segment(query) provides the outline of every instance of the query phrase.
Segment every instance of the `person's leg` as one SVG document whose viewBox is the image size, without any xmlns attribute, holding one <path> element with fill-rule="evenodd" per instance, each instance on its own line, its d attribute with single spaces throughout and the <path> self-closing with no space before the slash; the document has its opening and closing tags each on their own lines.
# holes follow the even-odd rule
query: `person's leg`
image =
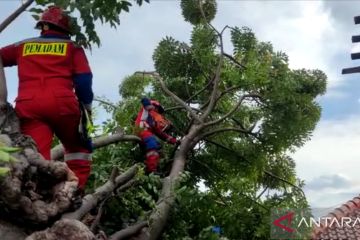
<svg viewBox="0 0 360 240">
<path fill-rule="evenodd" d="M 142 137 L 141 137 L 146 149 L 146 158 L 145 162 L 146 168 L 146 172 L 150 173 L 152 172 L 156 172 L 158 167 L 160 156 L 158 150 L 160 145 L 158 141 L 154 135 L 150 132 L 146 130 L 144 130 L 148 132 L 146 134 L 142 134 Z"/>
<path fill-rule="evenodd" d="M 49 125 L 39 120 L 35 119 L 24 118 L 20 118 L 20 122 L 21 130 L 22 134 L 27 135 L 29 135 L 34 140 L 37 145 L 38 150 L 41 155 L 47 160 L 51 160 L 51 146 L 53 138 L 53 132 Z"/>
<path fill-rule="evenodd" d="M 68 166 L 75 174 L 79 180 L 79 188 L 84 189 L 91 170 L 91 151 L 87 149 L 81 141 L 80 136 L 78 131 L 78 127 L 81 114 L 77 115 L 63 115 L 59 116 L 57 123 L 55 126 L 55 135 L 59 138 L 65 149 L 64 159 Z"/>
</svg>

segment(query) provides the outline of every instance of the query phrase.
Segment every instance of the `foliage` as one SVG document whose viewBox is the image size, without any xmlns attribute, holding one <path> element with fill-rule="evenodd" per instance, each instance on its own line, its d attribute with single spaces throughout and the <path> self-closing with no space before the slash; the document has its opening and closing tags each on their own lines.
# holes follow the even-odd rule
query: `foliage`
<svg viewBox="0 0 360 240">
<path fill-rule="evenodd" d="M 211 121 L 219 120 L 227 113 L 232 112 L 231 116 L 203 129 L 197 145 L 189 152 L 186 167 L 187 174 L 177 192 L 177 199 L 162 239 L 269 239 L 270 230 L 269 225 L 271 208 L 308 208 L 308 204 L 301 190 L 303 182 L 297 178 L 295 171 L 295 161 L 288 155 L 290 151 L 302 146 L 310 137 L 320 117 L 320 107 L 316 101 L 317 97 L 326 91 L 326 76 L 321 70 L 290 69 L 287 54 L 275 51 L 270 42 L 260 42 L 250 28 L 226 27 L 223 31 L 230 30 L 233 53 L 224 53 L 221 47 L 222 35 L 207 22 L 215 16 L 216 5 L 214 1 L 201 1 L 211 5 L 206 22 L 198 8 L 199 1 L 182 1 L 181 6 L 185 20 L 191 22 L 194 26 L 189 42 L 181 42 L 169 36 L 160 41 L 154 52 L 153 57 L 156 70 L 168 88 L 190 106 L 196 108 L 198 112 L 204 112 L 209 105 L 209 101 L 217 74 L 219 77 L 217 97 L 215 107 L 206 120 Z M 140 107 L 140 98 L 146 96 L 159 100 L 166 108 L 167 117 L 174 123 L 176 134 L 180 136 L 187 133 L 190 123 L 189 114 L 163 92 L 157 79 L 139 73 L 124 79 L 119 89 L 122 99 L 115 110 L 111 111 L 113 118 L 105 123 L 104 132 L 111 132 L 120 127 L 128 133 L 133 133 L 133 120 Z M 103 218 L 106 231 L 114 231 L 116 225 L 129 223 L 134 218 L 146 218 L 147 211 L 157 199 L 158 182 L 152 180 L 154 176 L 147 177 L 140 174 L 141 187 L 118 197 L 112 198 L 106 206 L 108 213 Z M 113 167 L 125 168 L 134 163 L 136 158 L 141 161 L 140 147 L 129 144 L 119 144 L 96 151 L 94 166 L 94 181 L 105 181 Z M 173 147 L 163 144 L 163 172 L 167 173 L 173 152 Z M 222 230 L 220 234 L 213 233 L 213 226 L 219 226 Z M 125 216 L 122 220 L 115 220 L 114 215 Z M 240 105 L 236 108 L 239 99 L 243 99 Z M 199 182 L 203 183 L 203 187 L 198 187 Z"/>
<path fill-rule="evenodd" d="M 4 144 L 0 142 L 0 177 L 4 177 L 5 176 L 9 173 L 10 169 L 8 165 L 14 162 L 18 161 L 15 157 L 10 154 L 17 152 L 21 150 L 20 148 L 10 147 L 9 147 Z"/>
<path fill-rule="evenodd" d="M 52 5 L 54 5 L 62 7 L 68 11 L 68 13 L 76 13 L 71 17 L 72 21 L 72 32 L 75 36 L 75 41 L 86 48 L 91 48 L 92 44 L 100 45 L 100 39 L 97 34 L 95 24 L 99 19 L 102 24 L 106 23 L 111 25 L 111 27 L 116 28 L 116 26 L 120 24 L 120 20 L 119 15 L 123 12 L 129 12 L 130 7 L 134 4 L 127 0 L 123 0 L 119 1 L 115 0 L 79 0 L 75 1 L 71 0 L 35 0 L 38 6 L 31 9 L 30 10 L 33 14 L 34 19 L 37 20 L 45 7 Z M 134 0 L 135 3 L 140 6 L 145 2 L 149 2 L 149 0 Z"/>
<path fill-rule="evenodd" d="M 181 0 L 181 5 L 182 13 L 184 17 L 184 19 L 192 24 L 199 24 L 203 23 L 207 21 L 209 22 L 214 19 L 216 13 L 216 9 L 217 5 L 215 0 Z M 205 17 L 206 19 L 203 18 Z"/>
</svg>

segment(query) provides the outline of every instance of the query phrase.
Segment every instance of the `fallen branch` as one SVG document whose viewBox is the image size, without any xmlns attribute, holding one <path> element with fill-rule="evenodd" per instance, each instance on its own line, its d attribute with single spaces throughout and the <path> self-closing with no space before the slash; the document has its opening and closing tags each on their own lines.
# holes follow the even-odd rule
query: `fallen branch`
<svg viewBox="0 0 360 240">
<path fill-rule="evenodd" d="M 98 209 L 98 211 L 94 221 L 92 223 L 90 227 L 90 230 L 93 232 L 95 232 L 97 228 L 98 224 L 99 224 L 104 211 L 104 208 L 103 208 L 105 204 L 110 197 L 109 195 L 108 197 L 103 200 L 100 205 Z"/>
<path fill-rule="evenodd" d="M 143 229 L 143 228 L 148 226 L 148 223 L 144 221 L 138 223 L 128 227 L 124 229 L 117 232 L 110 236 L 109 240 L 121 240 L 126 239 L 130 237 L 135 235 Z"/>
<path fill-rule="evenodd" d="M 102 136 L 97 138 L 93 140 L 93 145 L 94 149 L 106 146 L 114 143 L 121 142 L 132 141 L 137 142 L 142 140 L 138 137 L 134 135 L 125 135 L 121 133 L 117 133 L 109 136 Z M 64 150 L 63 145 L 59 144 L 51 150 L 51 159 L 56 160 L 60 159 L 62 158 L 64 154 Z"/>
<path fill-rule="evenodd" d="M 138 170 L 138 166 L 136 164 L 129 168 L 129 169 L 119 176 L 115 178 L 115 182 L 110 180 L 100 187 L 96 189 L 94 193 L 86 195 L 83 199 L 83 203 L 79 209 L 73 212 L 64 214 L 62 217 L 64 219 L 74 219 L 81 220 L 85 215 L 87 213 L 97 206 L 101 202 L 114 192 L 114 190 L 120 186 L 126 183 L 133 178 L 134 178 Z"/>
</svg>

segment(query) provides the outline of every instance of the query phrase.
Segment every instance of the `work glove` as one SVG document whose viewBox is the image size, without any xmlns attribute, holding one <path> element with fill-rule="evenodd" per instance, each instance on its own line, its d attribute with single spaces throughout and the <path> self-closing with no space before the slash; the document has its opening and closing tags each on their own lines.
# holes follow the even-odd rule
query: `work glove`
<svg viewBox="0 0 360 240">
<path fill-rule="evenodd" d="M 72 199 L 71 198 L 72 202 L 70 206 L 70 209 L 68 210 L 74 211 L 81 207 L 82 203 L 82 199 L 84 195 L 84 190 L 82 189 L 77 189 L 77 190 L 74 195 Z"/>
<path fill-rule="evenodd" d="M 177 144 L 178 140 L 175 139 L 177 138 L 172 137 L 168 139 L 168 143 L 176 145 L 174 144 Z"/>
<path fill-rule="evenodd" d="M 176 145 L 180 145 L 181 144 L 181 140 L 176 140 Z"/>
</svg>

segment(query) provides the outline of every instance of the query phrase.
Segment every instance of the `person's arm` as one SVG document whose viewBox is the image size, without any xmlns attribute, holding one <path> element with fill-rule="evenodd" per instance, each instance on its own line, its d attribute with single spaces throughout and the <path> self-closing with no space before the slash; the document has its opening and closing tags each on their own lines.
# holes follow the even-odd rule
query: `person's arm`
<svg viewBox="0 0 360 240">
<path fill-rule="evenodd" d="M 4 68 L 1 56 L 0 54 L 0 108 L 6 106 L 7 102 L 7 90 L 6 79 L 5 75 Z"/>
<path fill-rule="evenodd" d="M 89 111 L 91 112 L 92 103 L 93 99 L 92 82 L 92 73 L 78 73 L 80 74 L 75 74 L 73 78 L 74 82 L 75 91 L 77 96 L 79 100 L 84 106 L 89 113 Z"/>
<path fill-rule="evenodd" d="M 7 67 L 17 65 L 17 57 L 18 45 L 16 44 L 12 44 L 0 49 L 0 107 L 2 107 L 6 106 L 7 102 L 7 96 L 8 94 L 5 74 L 4 67 Z"/>
<path fill-rule="evenodd" d="M 91 115 L 91 110 L 93 98 L 92 84 L 92 80 L 93 76 L 85 54 L 83 49 L 79 47 L 74 47 L 73 64 L 74 62 L 73 76 L 74 86 L 76 94 L 79 100 L 84 106 Z"/>
<path fill-rule="evenodd" d="M 170 144 L 174 144 L 178 143 L 177 139 L 176 138 L 172 136 L 167 134 L 168 133 L 163 132 L 155 127 L 153 127 L 152 130 L 153 133 L 162 140 L 165 141 Z"/>
</svg>

